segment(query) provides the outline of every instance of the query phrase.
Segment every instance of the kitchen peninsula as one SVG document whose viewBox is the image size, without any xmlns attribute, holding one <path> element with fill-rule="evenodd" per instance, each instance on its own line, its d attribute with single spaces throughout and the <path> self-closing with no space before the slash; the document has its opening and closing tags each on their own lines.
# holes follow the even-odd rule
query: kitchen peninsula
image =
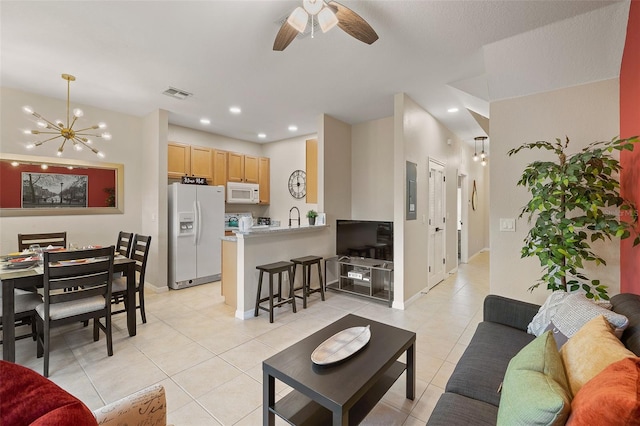
<svg viewBox="0 0 640 426">
<path fill-rule="evenodd" d="M 271 227 L 254 227 L 248 232 L 244 233 L 236 232 L 234 236 L 222 237 L 222 291 L 226 303 L 235 307 L 235 317 L 241 319 L 253 318 L 255 305 L 259 274 L 255 266 L 281 261 L 288 261 L 293 258 L 309 255 L 328 257 L 334 255 L 331 234 L 328 225 L 317 225 L 315 226 Z M 268 294 L 268 283 L 263 283 L 263 298 Z M 283 288 L 287 288 L 287 276 L 283 273 Z M 297 273 L 300 278 L 301 268 Z"/>
</svg>

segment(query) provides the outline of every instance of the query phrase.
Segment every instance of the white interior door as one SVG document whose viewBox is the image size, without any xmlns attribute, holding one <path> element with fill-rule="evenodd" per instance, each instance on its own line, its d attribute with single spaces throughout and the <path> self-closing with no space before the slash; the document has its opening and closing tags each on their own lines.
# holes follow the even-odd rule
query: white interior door
<svg viewBox="0 0 640 426">
<path fill-rule="evenodd" d="M 429 159 L 429 185 L 428 189 L 429 193 L 428 220 L 428 285 L 429 289 L 443 280 L 445 276 L 445 212 L 445 184 L 444 165 Z"/>
</svg>

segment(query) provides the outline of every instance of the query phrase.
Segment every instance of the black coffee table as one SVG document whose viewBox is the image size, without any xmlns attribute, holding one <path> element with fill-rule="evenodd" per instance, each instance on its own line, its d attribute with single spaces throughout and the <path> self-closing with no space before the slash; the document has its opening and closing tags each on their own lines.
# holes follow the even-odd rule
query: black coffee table
<svg viewBox="0 0 640 426">
<path fill-rule="evenodd" d="M 263 364 L 263 425 L 275 425 L 275 413 L 293 425 L 344 425 L 360 423 L 406 369 L 406 398 L 413 400 L 415 392 L 415 333 L 350 314 L 262 362 Z M 318 345 L 338 332 L 351 327 L 370 325 L 371 338 L 366 347 L 350 358 L 340 363 L 328 366 L 316 366 L 311 360 L 311 354 Z M 276 402 L 275 397 L 275 378 L 294 388 L 291 392 Z M 396 360 L 406 351 L 406 364 Z"/>
</svg>

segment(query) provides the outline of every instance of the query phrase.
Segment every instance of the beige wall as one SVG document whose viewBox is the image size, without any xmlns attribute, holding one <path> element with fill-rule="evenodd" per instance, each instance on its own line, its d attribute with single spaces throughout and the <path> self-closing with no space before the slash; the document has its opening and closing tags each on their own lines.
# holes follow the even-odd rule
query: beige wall
<svg viewBox="0 0 640 426">
<path fill-rule="evenodd" d="M 619 85 L 618 78 L 529 96 L 491 103 L 491 208 L 490 219 L 491 269 L 491 292 L 513 298 L 539 303 L 544 301 L 549 292 L 544 284 L 532 293 L 527 290 L 542 274 L 537 257 L 520 259 L 520 251 L 529 226 L 525 218 L 517 220 L 516 232 L 499 232 L 499 218 L 517 218 L 521 208 L 529 198 L 528 192 L 522 187 L 515 187 L 525 165 L 535 160 L 554 160 L 552 154 L 540 151 L 522 152 L 513 157 L 507 157 L 507 151 L 526 142 L 570 137 L 570 152 L 577 151 L 587 144 L 597 140 L 609 140 L 619 133 Z M 609 288 L 609 294 L 619 293 L 619 242 L 605 244 L 601 253 L 607 261 L 608 266 L 589 270 L 589 277 L 600 278 Z"/>
<path fill-rule="evenodd" d="M 274 142 L 263 145 L 262 155 L 270 158 L 270 180 L 271 184 L 270 199 L 270 205 L 268 209 L 268 216 L 276 220 L 280 220 L 283 226 L 287 225 L 290 209 L 295 206 L 299 209 L 301 216 L 301 222 L 304 226 L 309 223 L 305 215 L 311 209 L 318 211 L 318 205 L 314 203 L 307 203 L 306 198 L 296 199 L 288 192 L 288 181 L 291 173 L 296 170 L 306 170 L 306 139 L 314 139 L 318 136 L 314 134 Z"/>
<path fill-rule="evenodd" d="M 142 226 L 141 211 L 143 199 L 143 188 L 139 183 L 145 179 L 143 172 L 143 122 L 140 118 L 79 104 L 74 104 L 72 99 L 72 107 L 83 108 L 84 116 L 81 123 L 90 125 L 102 121 L 108 124 L 108 130 L 113 136 L 111 141 L 96 140 L 95 144 L 106 153 L 105 162 L 124 164 L 124 185 L 125 197 L 123 214 L 105 215 L 85 215 L 18 217 L 0 217 L 0 254 L 17 250 L 17 233 L 67 231 L 68 241 L 81 245 L 96 244 L 115 244 L 119 230 L 141 232 Z M 2 124 L 0 132 L 0 152 L 26 155 L 31 154 L 23 147 L 31 139 L 21 132 L 35 128 L 33 117 L 27 116 L 22 110 L 22 106 L 29 105 L 44 117 L 52 119 L 63 118 L 66 113 L 66 100 L 53 99 L 4 87 L 0 89 L 0 120 Z M 64 157 L 98 162 L 99 158 L 87 150 L 76 152 L 69 147 L 64 150 Z M 52 141 L 34 149 L 33 155 L 55 158 L 58 144 Z M 150 263 L 150 268 L 156 267 Z"/>
<path fill-rule="evenodd" d="M 257 156 L 262 156 L 262 145 L 258 143 L 250 142 L 219 135 L 171 124 L 168 128 L 168 141 L 183 143 L 190 145 L 202 146 Z"/>
<path fill-rule="evenodd" d="M 393 117 L 389 117 L 372 121 L 356 124 L 351 127 L 351 148 L 352 152 L 351 165 L 351 211 L 351 218 L 361 220 L 380 220 L 393 221 L 394 206 L 393 189 Z"/>
</svg>

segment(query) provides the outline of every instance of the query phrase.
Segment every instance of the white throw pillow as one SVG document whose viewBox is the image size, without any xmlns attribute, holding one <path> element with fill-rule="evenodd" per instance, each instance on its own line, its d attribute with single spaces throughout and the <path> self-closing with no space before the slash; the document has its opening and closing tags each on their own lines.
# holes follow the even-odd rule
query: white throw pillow
<svg viewBox="0 0 640 426">
<path fill-rule="evenodd" d="M 570 293 L 564 291 L 558 290 L 552 293 L 548 297 L 528 326 L 527 332 L 536 336 L 540 336 L 547 328 L 551 322 L 552 318 L 558 310 L 561 304 Z"/>
</svg>

